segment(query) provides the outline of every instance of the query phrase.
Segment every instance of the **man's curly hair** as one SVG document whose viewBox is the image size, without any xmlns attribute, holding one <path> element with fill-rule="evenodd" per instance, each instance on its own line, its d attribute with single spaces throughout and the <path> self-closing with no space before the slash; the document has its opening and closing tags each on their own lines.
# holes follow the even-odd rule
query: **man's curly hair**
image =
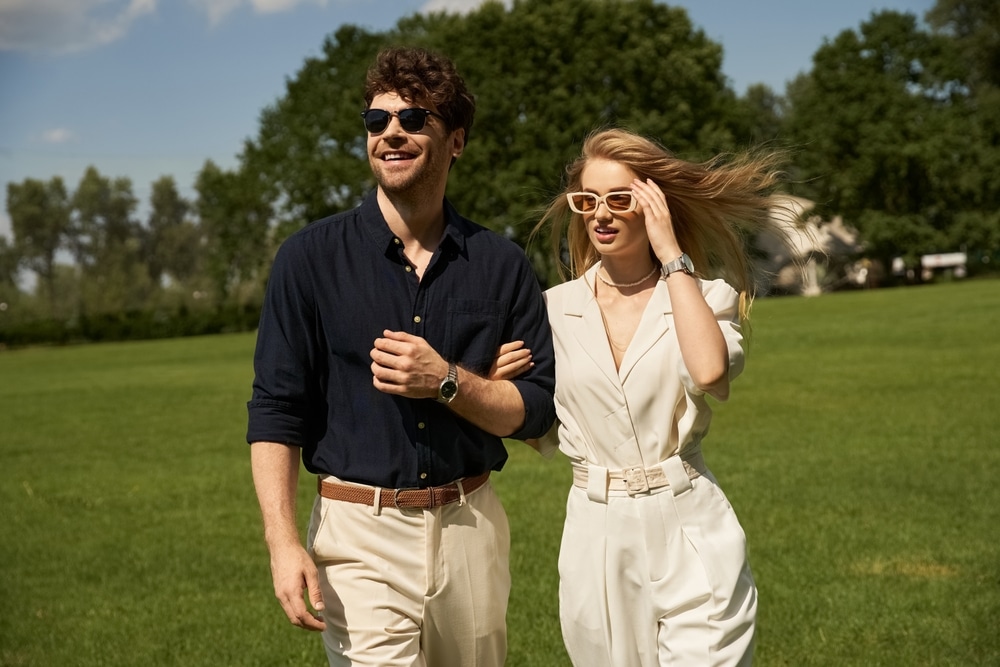
<svg viewBox="0 0 1000 667">
<path fill-rule="evenodd" d="M 465 142 L 468 142 L 475 111 L 475 101 L 451 60 L 440 54 L 418 47 L 392 47 L 381 51 L 367 73 L 364 94 L 367 108 L 377 94 L 395 93 L 412 104 L 432 103 L 442 117 L 449 132 L 460 128 L 465 130 Z"/>
</svg>

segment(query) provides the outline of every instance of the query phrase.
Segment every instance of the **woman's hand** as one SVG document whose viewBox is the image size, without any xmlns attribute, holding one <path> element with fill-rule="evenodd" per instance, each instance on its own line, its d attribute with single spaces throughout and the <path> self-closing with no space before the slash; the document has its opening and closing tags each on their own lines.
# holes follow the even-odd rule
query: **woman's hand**
<svg viewBox="0 0 1000 667">
<path fill-rule="evenodd" d="M 488 380 L 511 380 L 525 372 L 534 366 L 530 349 L 524 348 L 524 342 L 519 340 L 503 344 L 499 349 L 488 376 Z"/>
<path fill-rule="evenodd" d="M 631 185 L 631 189 L 642 208 L 648 238 L 651 246 L 658 259 L 663 263 L 671 261 L 680 256 L 682 251 L 678 244 L 675 233 L 671 213 L 665 195 L 661 189 L 652 179 L 648 179 L 644 182 L 636 178 Z"/>
</svg>

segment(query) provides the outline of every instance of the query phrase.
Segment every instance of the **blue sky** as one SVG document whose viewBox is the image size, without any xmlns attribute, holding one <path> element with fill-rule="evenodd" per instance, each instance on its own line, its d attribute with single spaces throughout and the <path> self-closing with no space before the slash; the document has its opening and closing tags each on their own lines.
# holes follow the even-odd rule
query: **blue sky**
<svg viewBox="0 0 1000 667">
<path fill-rule="evenodd" d="M 6 183 L 61 176 L 72 192 L 89 164 L 108 177 L 130 177 L 142 216 L 152 183 L 164 174 L 173 176 L 184 196 L 193 197 L 193 181 L 208 158 L 225 168 L 233 168 L 244 139 L 256 136 L 260 111 L 284 94 L 286 80 L 294 76 L 307 57 L 318 55 L 324 38 L 345 22 L 376 30 L 390 29 L 401 16 L 432 10 L 465 11 L 481 0 L 0 0 L 0 235 L 11 236 L 6 207 Z M 668 4 L 685 7 L 695 25 L 724 47 L 723 71 L 739 94 L 751 83 L 763 82 L 781 94 L 788 80 L 811 67 L 811 57 L 823 42 L 846 29 L 855 29 L 875 11 L 887 8 L 923 16 L 934 0 L 674 0 Z"/>
</svg>

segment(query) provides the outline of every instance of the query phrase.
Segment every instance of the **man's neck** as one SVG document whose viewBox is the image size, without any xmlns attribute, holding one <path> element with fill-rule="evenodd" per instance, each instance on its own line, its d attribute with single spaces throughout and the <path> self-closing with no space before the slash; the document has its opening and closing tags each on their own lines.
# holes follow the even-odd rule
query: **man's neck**
<svg viewBox="0 0 1000 667">
<path fill-rule="evenodd" d="M 377 192 L 377 198 L 380 209 L 391 231 L 402 241 L 404 250 L 411 261 L 418 255 L 426 253 L 433 254 L 442 239 L 444 231 L 444 218 L 443 195 L 436 198 L 409 198 L 391 195 L 379 188 Z"/>
</svg>

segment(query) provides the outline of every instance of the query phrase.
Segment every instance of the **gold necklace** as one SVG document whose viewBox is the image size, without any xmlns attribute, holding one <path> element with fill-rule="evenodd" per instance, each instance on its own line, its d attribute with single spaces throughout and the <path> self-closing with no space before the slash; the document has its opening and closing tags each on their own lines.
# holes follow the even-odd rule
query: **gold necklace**
<svg viewBox="0 0 1000 667">
<path fill-rule="evenodd" d="M 599 310 L 605 330 L 607 339 L 613 348 L 623 353 L 624 354 L 628 348 L 628 342 L 623 346 L 616 341 L 613 337 L 606 317 L 603 308 L 598 304 Z"/>
<path fill-rule="evenodd" d="M 617 288 L 628 288 L 637 286 L 643 283 L 653 276 L 659 268 L 654 264 L 652 270 L 642 278 L 634 282 L 628 283 L 616 283 L 604 278 L 601 274 L 600 270 L 597 271 L 597 277 L 606 285 Z"/>
</svg>

